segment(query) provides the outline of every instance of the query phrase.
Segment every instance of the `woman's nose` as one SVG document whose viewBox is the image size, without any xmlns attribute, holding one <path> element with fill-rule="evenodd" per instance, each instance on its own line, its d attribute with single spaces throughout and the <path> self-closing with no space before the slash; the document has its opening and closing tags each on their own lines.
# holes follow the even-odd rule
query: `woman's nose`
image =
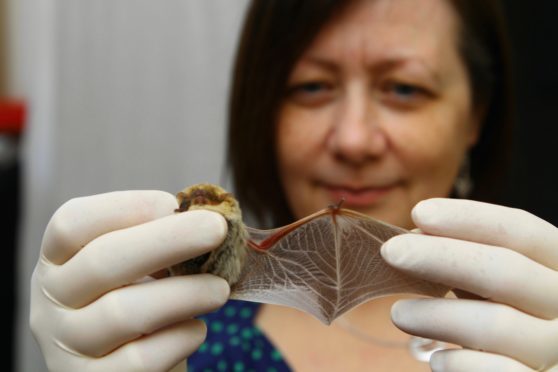
<svg viewBox="0 0 558 372">
<path fill-rule="evenodd" d="M 333 119 L 335 121 L 328 139 L 328 149 L 333 152 L 334 156 L 342 160 L 350 163 L 357 164 L 380 157 L 385 151 L 388 145 L 386 134 L 381 124 L 378 109 L 373 99 L 365 92 L 353 92 L 345 96 L 339 106 L 337 114 Z"/>
</svg>

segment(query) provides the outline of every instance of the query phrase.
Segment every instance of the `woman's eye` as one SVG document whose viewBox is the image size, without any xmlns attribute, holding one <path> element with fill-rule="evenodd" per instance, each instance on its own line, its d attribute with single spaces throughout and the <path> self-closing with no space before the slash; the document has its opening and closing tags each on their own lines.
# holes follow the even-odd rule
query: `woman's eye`
<svg viewBox="0 0 558 372">
<path fill-rule="evenodd" d="M 328 102 L 334 95 L 334 86 L 328 82 L 310 81 L 312 82 L 307 82 L 296 84 L 288 88 L 287 93 L 287 98 L 291 100 L 295 103 L 307 106 L 316 106 Z"/>
<path fill-rule="evenodd" d="M 312 82 L 310 83 L 306 83 L 299 86 L 298 89 L 301 92 L 303 92 L 311 94 L 319 92 L 324 90 L 327 89 L 326 85 L 323 83 L 316 82 Z"/>
<path fill-rule="evenodd" d="M 398 82 L 389 82 L 382 87 L 382 93 L 387 102 L 395 104 L 404 107 L 414 107 L 418 105 L 431 95 L 428 90 L 418 85 Z"/>
<path fill-rule="evenodd" d="M 421 92 L 419 88 L 412 85 L 406 84 L 395 84 L 392 89 L 394 94 L 406 98 L 411 97 Z"/>
</svg>

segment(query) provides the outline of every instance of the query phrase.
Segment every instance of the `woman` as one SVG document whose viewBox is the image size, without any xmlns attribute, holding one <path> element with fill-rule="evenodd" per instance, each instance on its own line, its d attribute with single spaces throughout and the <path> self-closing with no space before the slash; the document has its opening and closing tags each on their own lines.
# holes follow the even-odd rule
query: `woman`
<svg viewBox="0 0 558 372">
<path fill-rule="evenodd" d="M 414 299 L 397 302 L 390 311 L 395 325 L 407 333 L 447 341 L 465 348 L 436 352 L 429 363 L 434 370 L 528 370 L 550 368 L 558 363 L 558 330 L 558 230 L 528 213 L 495 205 L 440 197 L 468 196 L 468 162 L 476 185 L 470 197 L 491 202 L 498 177 L 492 180 L 505 144 L 507 88 L 493 4 L 486 1 L 423 0 L 417 9 L 415 0 L 294 1 L 255 1 L 250 11 L 238 57 L 231 107 L 230 155 L 241 204 L 261 219 L 281 225 L 344 198 L 346 206 L 407 229 L 417 226 L 422 233 L 398 236 L 384 245 L 382 255 L 389 264 L 410 274 L 447 285 L 486 299 Z M 74 199 L 63 205 L 54 215 L 45 232 L 41 258 L 33 277 L 31 325 L 52 370 L 167 370 L 189 355 L 193 369 L 235 370 L 261 368 L 263 356 L 242 345 L 241 337 L 255 339 L 272 357 L 265 362 L 269 368 L 304 370 L 419 370 L 427 368 L 402 349 L 364 342 L 341 326 L 324 327 L 310 317 L 292 309 L 267 305 L 238 308 L 232 303 L 210 317 L 208 342 L 192 356 L 207 334 L 202 322 L 191 318 L 222 307 L 230 291 L 224 280 L 208 274 L 147 280 L 150 274 L 218 247 L 226 232 L 224 219 L 208 211 L 196 211 L 174 215 L 175 197 L 163 192 L 127 191 Z M 385 319 L 395 299 L 387 298 L 366 303 L 346 315 L 346 322 L 381 340 L 404 343 L 408 338 Z M 251 333 L 239 333 L 239 345 L 215 343 L 215 333 L 237 333 L 226 318 L 240 319 Z M 235 350 L 246 355 L 231 355 L 227 350 Z"/>
</svg>

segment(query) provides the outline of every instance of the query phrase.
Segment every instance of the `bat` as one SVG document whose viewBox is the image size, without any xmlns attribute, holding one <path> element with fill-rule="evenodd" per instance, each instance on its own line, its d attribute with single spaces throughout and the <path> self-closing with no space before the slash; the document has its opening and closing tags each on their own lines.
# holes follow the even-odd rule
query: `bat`
<svg viewBox="0 0 558 372">
<path fill-rule="evenodd" d="M 230 194 L 220 187 L 212 184 L 198 184 L 184 189 L 176 195 L 179 206 L 175 211 L 179 213 L 191 210 L 203 209 L 215 211 L 223 215 L 227 222 L 228 231 L 223 243 L 214 250 L 205 254 L 172 266 L 168 269 L 171 275 L 185 275 L 201 273 L 211 273 L 222 277 L 232 286 L 237 282 L 245 262 L 248 251 L 246 245 L 248 241 L 248 233 L 242 219 L 241 211 L 237 200 Z"/>
<path fill-rule="evenodd" d="M 379 221 L 358 212 L 333 205 L 286 226 L 270 230 L 260 230 L 244 226 L 239 205 L 232 195 L 218 186 L 209 184 L 198 184 L 186 188 L 176 195 L 180 206 L 176 212 L 198 209 L 208 209 L 221 213 L 225 218 L 229 228 L 227 236 L 222 244 L 213 251 L 181 263 L 170 268 L 171 275 L 184 275 L 206 272 L 221 276 L 231 284 L 231 298 L 249 301 L 288 306 L 307 312 L 326 324 L 330 324 L 333 320 L 354 307 L 373 298 L 399 293 L 412 293 L 440 297 L 448 291 L 447 287 L 411 277 L 389 266 L 380 256 L 380 247 L 391 237 L 408 231 Z"/>
</svg>

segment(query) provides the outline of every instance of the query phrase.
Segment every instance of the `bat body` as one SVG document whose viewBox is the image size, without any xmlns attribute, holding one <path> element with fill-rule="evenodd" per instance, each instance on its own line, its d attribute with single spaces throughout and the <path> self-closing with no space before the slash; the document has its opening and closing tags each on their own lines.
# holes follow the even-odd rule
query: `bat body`
<svg viewBox="0 0 558 372">
<path fill-rule="evenodd" d="M 448 291 L 447 287 L 413 278 L 389 266 L 380 255 L 380 246 L 392 236 L 408 232 L 403 229 L 386 224 L 354 211 L 332 206 L 286 226 L 271 230 L 260 230 L 243 226 L 239 206 L 232 196 L 223 191 L 212 199 L 231 205 L 229 198 L 235 201 L 238 213 L 229 213 L 232 208 L 224 207 L 225 213 L 214 207 L 208 208 L 223 214 L 232 230 L 224 243 L 214 251 L 176 266 L 198 267 L 197 271 L 181 273 L 210 272 L 223 277 L 231 283 L 231 298 L 294 307 L 311 314 L 326 324 L 330 324 L 335 318 L 367 300 L 396 293 L 413 293 L 434 296 L 442 296 Z M 208 185 L 194 186 L 184 190 L 178 197 L 182 209 L 181 194 L 196 195 L 191 189 L 207 188 Z"/>
<path fill-rule="evenodd" d="M 210 184 L 198 184 L 184 189 L 176 195 L 180 207 L 174 212 L 184 212 L 190 210 L 203 209 L 215 211 L 223 215 L 227 222 L 228 232 L 222 244 L 213 251 L 173 266 L 169 270 L 172 275 L 184 275 L 202 273 L 211 273 L 225 278 L 231 286 L 236 283 L 244 266 L 247 252 L 246 242 L 248 235 L 242 219 L 241 211 L 238 203 L 234 197 L 218 186 Z"/>
</svg>

